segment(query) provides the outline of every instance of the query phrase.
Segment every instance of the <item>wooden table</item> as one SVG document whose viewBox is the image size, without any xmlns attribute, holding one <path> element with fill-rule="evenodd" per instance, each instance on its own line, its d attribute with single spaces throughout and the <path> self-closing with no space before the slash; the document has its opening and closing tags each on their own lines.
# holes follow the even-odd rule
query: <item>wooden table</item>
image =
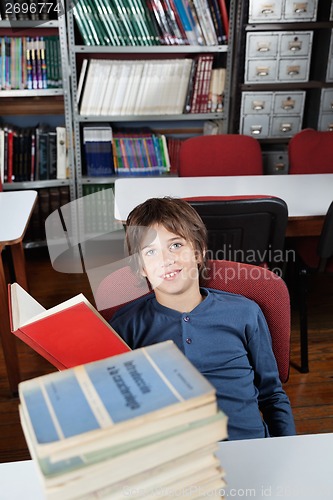
<svg viewBox="0 0 333 500">
<path fill-rule="evenodd" d="M 276 196 L 281 198 L 288 204 L 289 220 L 287 230 L 287 236 L 298 236 L 319 235 L 322 227 L 324 217 L 330 204 L 333 200 L 333 174 L 306 174 L 302 175 L 272 175 L 250 176 L 190 177 L 172 177 L 120 178 L 115 181 L 115 218 L 124 221 L 135 206 L 151 197 L 157 197 L 168 196 L 185 198 L 199 196 L 264 195 Z"/>
<path fill-rule="evenodd" d="M 37 198 L 37 191 L 29 190 L 21 191 L 0 192 L 0 254 L 6 246 L 11 251 L 16 281 L 24 288 L 28 289 L 26 272 L 24 251 L 22 242 Z M 0 258 L 0 334 L 7 371 L 10 389 L 13 393 L 17 392 L 18 384 L 20 380 L 20 373 L 15 338 L 10 329 L 8 308 L 7 281 L 5 275 L 2 258 Z"/>
</svg>

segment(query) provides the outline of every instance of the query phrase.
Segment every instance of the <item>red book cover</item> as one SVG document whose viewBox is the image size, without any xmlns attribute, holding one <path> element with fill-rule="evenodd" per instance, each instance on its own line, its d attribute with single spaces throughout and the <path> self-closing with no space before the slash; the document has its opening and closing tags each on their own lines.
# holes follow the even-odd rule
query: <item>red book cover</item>
<svg viewBox="0 0 333 500">
<path fill-rule="evenodd" d="M 126 352 L 131 350 L 127 345 L 82 294 L 53 308 L 46 310 L 19 285 L 15 283 L 9 286 L 9 310 L 11 330 L 14 334 L 57 368 L 61 370 Z"/>
<path fill-rule="evenodd" d="M 222 22 L 227 40 L 228 42 L 229 30 L 229 16 L 227 6 L 225 0 L 218 0 L 218 2 L 221 14 L 222 20 Z"/>
</svg>

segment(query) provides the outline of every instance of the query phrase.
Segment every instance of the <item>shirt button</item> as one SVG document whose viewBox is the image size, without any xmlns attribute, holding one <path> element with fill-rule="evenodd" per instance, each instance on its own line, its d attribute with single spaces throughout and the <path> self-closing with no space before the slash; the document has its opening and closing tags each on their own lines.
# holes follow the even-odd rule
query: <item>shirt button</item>
<svg viewBox="0 0 333 500">
<path fill-rule="evenodd" d="M 190 321 L 190 317 L 188 316 L 186 316 L 182 319 L 186 322 L 189 322 Z"/>
<path fill-rule="evenodd" d="M 186 341 L 187 344 L 191 344 L 192 343 L 192 339 L 191 338 L 187 338 Z"/>
</svg>

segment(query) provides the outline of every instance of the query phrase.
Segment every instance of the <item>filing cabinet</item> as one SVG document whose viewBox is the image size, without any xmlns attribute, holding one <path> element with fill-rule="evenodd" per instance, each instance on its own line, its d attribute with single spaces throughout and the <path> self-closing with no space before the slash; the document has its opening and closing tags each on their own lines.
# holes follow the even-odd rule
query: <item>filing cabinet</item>
<svg viewBox="0 0 333 500">
<path fill-rule="evenodd" d="M 288 0 L 273 0 L 269 1 L 261 0 L 250 0 L 249 5 L 249 23 L 266 23 L 289 22 L 298 22 L 315 21 L 317 14 L 317 0 L 300 1 Z"/>
<path fill-rule="evenodd" d="M 288 174 L 289 169 L 288 154 L 287 150 L 273 150 L 269 151 L 262 151 L 264 175 L 279 175 Z"/>
<path fill-rule="evenodd" d="M 248 32 L 246 38 L 246 59 L 244 79 L 244 83 L 248 84 L 255 83 L 270 83 L 275 82 L 279 83 L 296 81 L 301 82 L 308 81 L 309 77 L 310 63 L 313 35 L 313 31 L 305 31 L 293 32 L 283 31 L 279 32 L 268 33 L 264 32 L 256 33 Z"/>
<path fill-rule="evenodd" d="M 333 88 L 325 88 L 321 90 L 320 108 L 319 109 L 318 130 L 323 131 L 333 131 Z"/>
<path fill-rule="evenodd" d="M 259 92 L 242 92 L 240 129 L 240 133 L 253 136 L 259 139 L 264 138 L 288 138 L 301 129 L 302 125 L 305 97 L 305 91 L 265 91 Z"/>
<path fill-rule="evenodd" d="M 331 32 L 330 43 L 329 54 L 327 64 L 326 81 L 329 82 L 333 82 L 333 29 Z"/>
</svg>

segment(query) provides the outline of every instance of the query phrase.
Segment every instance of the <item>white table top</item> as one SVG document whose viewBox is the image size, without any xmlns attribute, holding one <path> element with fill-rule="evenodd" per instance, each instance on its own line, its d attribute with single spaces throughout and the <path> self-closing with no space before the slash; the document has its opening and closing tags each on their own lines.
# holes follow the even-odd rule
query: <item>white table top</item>
<svg viewBox="0 0 333 500">
<path fill-rule="evenodd" d="M 255 499 L 262 498 L 274 500 L 333 500 L 333 433 L 289 437 L 236 441 L 224 442 L 219 444 L 218 455 L 226 472 L 226 479 L 228 484 L 225 490 L 225 498 L 243 499 L 248 498 Z M 35 463 L 31 461 L 16 462 L 0 464 L 0 500 L 40 500 L 44 499 Z"/>
<path fill-rule="evenodd" d="M 27 225 L 29 221 L 31 213 L 37 198 L 37 191 L 33 190 L 24 190 L 20 191 L 16 191 L 0 192 L 0 243 L 7 245 L 13 244 L 22 239 L 25 233 Z"/>
<path fill-rule="evenodd" d="M 140 203 L 151 197 L 160 197 L 165 196 L 178 197 L 209 196 L 254 195 L 270 195 L 282 198 L 288 205 L 289 217 L 320 216 L 325 215 L 330 204 L 333 199 L 333 174 L 305 174 L 303 175 L 276 175 L 242 176 L 198 177 L 170 177 L 120 178 L 115 181 L 115 217 L 119 220 L 125 220 L 132 209 Z"/>
</svg>

